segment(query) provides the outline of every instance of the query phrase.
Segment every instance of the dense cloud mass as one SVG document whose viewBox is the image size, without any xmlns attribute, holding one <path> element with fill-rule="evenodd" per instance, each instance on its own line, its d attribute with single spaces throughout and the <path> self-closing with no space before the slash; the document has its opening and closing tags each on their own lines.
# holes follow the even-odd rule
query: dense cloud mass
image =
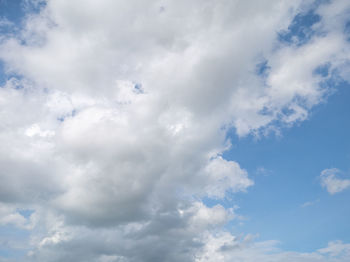
<svg viewBox="0 0 350 262">
<path fill-rule="evenodd" d="M 41 8 L 38 13 L 28 13 L 21 29 L 0 37 L 0 58 L 4 63 L 8 79 L 0 90 L 0 178 L 0 225 L 9 225 L 29 231 L 30 243 L 9 243 L 12 248 L 26 251 L 21 261 L 95 261 L 103 262 L 176 261 L 208 262 L 213 261 L 297 261 L 303 262 L 346 261 L 350 255 L 349 243 L 331 242 L 328 247 L 309 253 L 296 253 L 279 250 L 275 241 L 259 242 L 252 235 L 234 236 L 224 225 L 240 217 L 235 208 L 226 208 L 221 205 L 207 206 L 202 199 L 224 199 L 227 193 L 247 192 L 254 182 L 237 162 L 222 158 L 222 153 L 232 147 L 226 133 L 233 130 L 241 137 L 248 135 L 263 136 L 270 132 L 279 132 L 281 126 L 289 126 L 308 118 L 309 109 L 323 101 L 330 91 L 326 81 L 348 80 L 350 45 L 344 29 L 350 9 L 347 0 L 316 4 L 312 1 L 225 1 L 200 0 L 186 1 L 155 0 L 149 1 L 81 0 L 69 1 L 26 1 Z M 297 15 L 301 16 L 311 11 L 318 15 L 319 20 L 309 28 L 305 28 L 303 42 L 291 30 Z M 0 26 L 12 26 L 1 21 Z"/>
</svg>

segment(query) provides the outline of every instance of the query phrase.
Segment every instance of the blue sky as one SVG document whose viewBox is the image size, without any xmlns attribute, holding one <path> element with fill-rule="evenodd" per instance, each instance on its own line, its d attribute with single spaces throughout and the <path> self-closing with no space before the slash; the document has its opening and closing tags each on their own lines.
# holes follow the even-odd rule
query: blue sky
<svg viewBox="0 0 350 262">
<path fill-rule="evenodd" d="M 234 150 L 225 153 L 225 157 L 236 160 L 252 174 L 256 184 L 248 193 L 233 197 L 239 204 L 241 213 L 248 218 L 242 227 L 238 227 L 237 230 L 252 231 L 259 232 L 261 238 L 268 239 L 280 239 L 282 247 L 290 250 L 309 251 L 324 245 L 330 240 L 339 239 L 349 243 L 350 229 L 348 221 L 350 214 L 348 206 L 350 191 L 345 191 L 337 195 L 329 195 L 319 184 L 319 174 L 323 169 L 336 167 L 344 171 L 345 175 L 349 176 L 350 142 L 346 135 L 350 133 L 350 125 L 348 119 L 350 91 L 348 84 L 343 83 L 337 86 L 337 91 L 329 97 L 327 101 L 314 109 L 309 119 L 291 128 L 284 128 L 281 136 L 275 136 L 265 137 L 257 140 L 251 137 L 247 137 L 242 139 L 234 138 Z M 311 206 L 301 207 L 305 202 L 312 202 Z M 265 172 L 258 171 L 263 167 Z"/>
<path fill-rule="evenodd" d="M 261 239 L 279 239 L 283 249 L 305 252 L 311 251 L 325 245 L 331 240 L 340 239 L 345 242 L 350 242 L 350 227 L 348 222 L 350 215 L 349 201 L 350 192 L 346 191 L 332 197 L 319 186 L 319 174 L 323 169 L 336 167 L 343 171 L 346 176 L 350 176 L 350 141 L 348 137 L 350 130 L 350 123 L 349 118 L 350 106 L 348 102 L 350 98 L 350 91 L 348 82 L 337 82 L 331 81 L 325 84 L 332 90 L 325 100 L 319 105 L 312 109 L 307 120 L 292 127 L 280 126 L 281 133 L 257 138 L 253 135 L 242 138 L 236 136 L 234 130 L 227 136 L 233 143 L 233 148 L 222 155 L 227 159 L 237 161 L 254 177 L 255 184 L 247 194 L 233 195 L 223 203 L 228 206 L 238 204 L 240 212 L 245 217 L 241 226 L 232 224 L 234 232 L 258 233 Z M 311 27 L 321 19 L 312 10 L 304 14 L 298 14 L 293 20 L 287 30 L 279 34 L 281 43 L 293 44 L 292 37 L 297 37 L 297 45 L 301 45 L 307 42 L 313 33 Z M 328 74 L 326 67 L 320 67 L 316 73 Z M 269 64 L 263 63 L 264 68 Z M 264 72 L 259 70 L 259 75 Z"/>
<path fill-rule="evenodd" d="M 15 23 L 20 23 L 21 19 L 22 20 L 24 13 L 24 11 L 22 7 L 22 1 L 16 0 L 18 1 L 1 1 L 1 5 L 2 7 L 0 13 L 3 18 L 5 17 L 6 18 L 11 21 Z"/>
<path fill-rule="evenodd" d="M 350 191 L 345 191 L 335 195 L 330 195 L 320 186 L 319 175 L 323 169 L 336 167 L 343 171 L 345 177 L 350 175 L 350 142 L 347 138 L 350 131 L 350 124 L 348 120 L 350 91 L 348 83 L 341 83 L 333 87 L 336 91 L 328 97 L 326 101 L 313 109 L 309 119 L 290 128 L 281 127 L 282 131 L 280 135 L 271 134 L 266 137 L 258 138 L 251 136 L 240 138 L 233 133 L 229 136 L 233 144 L 233 148 L 222 155 L 227 159 L 238 161 L 249 173 L 256 183 L 248 192 L 230 196 L 224 201 L 207 200 L 209 205 L 213 205 L 219 202 L 228 207 L 238 205 L 240 214 L 244 217 L 241 223 L 232 223 L 232 230 L 237 233 L 241 232 L 259 234 L 259 239 L 277 239 L 281 241 L 280 246 L 284 249 L 305 252 L 311 251 L 323 246 L 331 240 L 339 239 L 345 242 L 350 242 L 350 227 L 348 222 L 350 215 L 350 209 L 348 204 L 350 197 Z"/>
<path fill-rule="evenodd" d="M 344 262 L 350 260 L 350 120 L 350 67 L 349 21 L 350 4 L 345 1 L 298 1 L 287 3 L 250 1 L 239 3 L 212 1 L 159 1 L 127 3 L 103 0 L 98 4 L 93 1 L 17 1 L 0 0 L 0 144 L 0 179 L 4 182 L 0 189 L 0 262 L 19 261 L 82 261 L 111 262 L 158 261 L 183 262 L 242 261 Z"/>
</svg>

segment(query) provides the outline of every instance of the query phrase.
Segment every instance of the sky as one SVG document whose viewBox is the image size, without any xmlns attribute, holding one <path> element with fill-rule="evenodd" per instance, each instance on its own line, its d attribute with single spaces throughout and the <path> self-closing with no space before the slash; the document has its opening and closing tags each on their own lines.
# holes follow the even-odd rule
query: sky
<svg viewBox="0 0 350 262">
<path fill-rule="evenodd" d="M 264 0 L 233 1 L 229 0 L 152 0 L 148 1 L 90 0 L 0 0 L 0 262 L 73 261 L 100 262 L 257 262 L 346 262 L 350 260 L 350 120 L 350 3 L 346 0 L 298 0 L 294 1 Z"/>
</svg>

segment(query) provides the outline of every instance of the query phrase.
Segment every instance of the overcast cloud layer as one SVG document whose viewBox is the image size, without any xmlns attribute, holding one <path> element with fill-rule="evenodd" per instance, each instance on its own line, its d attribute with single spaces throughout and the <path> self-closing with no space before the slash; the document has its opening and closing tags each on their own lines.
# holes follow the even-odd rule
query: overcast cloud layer
<svg viewBox="0 0 350 262">
<path fill-rule="evenodd" d="M 287 252 L 276 248 L 277 241 L 258 242 L 253 235 L 235 236 L 224 225 L 239 218 L 236 209 L 218 205 L 207 207 L 203 198 L 224 199 L 227 193 L 247 192 L 254 184 L 247 171 L 236 162 L 224 159 L 221 154 L 232 146 L 226 132 L 233 130 L 241 137 L 251 134 L 260 137 L 307 119 L 311 108 L 324 101 L 331 91 L 327 81 L 348 80 L 350 48 L 345 28 L 350 10 L 350 1 L 340 0 L 317 5 L 311 1 L 263 1 L 161 0 L 153 1 L 77 0 L 71 1 L 51 0 L 43 5 L 38 0 L 26 3 L 42 6 L 40 12 L 28 14 L 21 29 L 0 36 L 0 58 L 4 63 L 8 79 L 0 89 L 0 202 L 0 225 L 10 225 L 29 232 L 31 242 L 9 241 L 8 246 L 26 252 L 19 261 L 79 261 L 122 262 L 193 261 L 198 262 L 221 261 L 301 262 L 350 261 L 350 245 L 339 241 L 330 242 L 328 246 L 310 253 Z M 296 16 L 306 15 L 311 9 L 320 19 L 304 31 L 302 39 L 291 31 Z M 332 186 L 337 181 L 331 169 L 321 172 L 322 185 L 332 194 L 344 189 L 350 185 Z M 11 22 L 1 21 L 0 26 L 12 27 Z M 28 216 L 18 210 L 31 210 Z"/>
</svg>

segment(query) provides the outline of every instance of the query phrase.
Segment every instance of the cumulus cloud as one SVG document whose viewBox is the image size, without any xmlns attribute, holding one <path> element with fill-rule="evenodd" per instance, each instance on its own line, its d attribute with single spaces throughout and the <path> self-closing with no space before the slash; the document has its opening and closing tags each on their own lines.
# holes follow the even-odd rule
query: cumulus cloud
<svg viewBox="0 0 350 262">
<path fill-rule="evenodd" d="M 234 261 L 281 261 L 290 255 L 289 261 L 325 261 L 327 252 L 306 254 L 278 252 L 269 256 L 270 250 L 276 250 L 275 243 L 255 243 L 250 236 L 241 238 L 232 235 L 223 225 L 237 217 L 234 210 L 220 205 L 206 207 L 202 198 L 223 199 L 229 193 L 246 192 L 254 183 L 237 161 L 222 158 L 222 153 L 232 145 L 225 135 L 233 128 L 240 137 L 250 134 L 259 135 L 307 119 L 309 110 L 323 100 L 329 87 L 319 84 L 333 78 L 332 74 L 325 75 L 315 74 L 317 68 L 327 63 L 330 71 L 343 75 L 347 68 L 349 47 L 342 30 L 335 30 L 334 19 L 344 12 L 337 2 L 327 4 L 334 12 L 317 9 L 321 19 L 314 29 L 321 32 L 302 45 L 279 42 L 277 32 L 287 30 L 295 15 L 310 9 L 309 1 L 126 1 L 72 1 L 50 0 L 32 2 L 41 8 L 37 13 L 27 15 L 19 33 L 1 38 L 0 53 L 8 79 L 0 90 L 0 165 L 0 201 L 7 207 L 28 208 L 34 210 L 33 221 L 29 221 L 14 209 L 2 211 L 0 223 L 30 229 L 31 238 L 27 247 L 27 261 Z M 262 62 L 267 65 L 263 74 L 256 72 Z"/>
<path fill-rule="evenodd" d="M 238 163 L 231 161 L 224 160 L 221 156 L 211 160 L 209 164 L 206 166 L 205 170 L 208 176 L 208 180 L 207 184 L 204 188 L 205 194 L 212 198 L 223 198 L 228 190 L 230 190 L 234 192 L 245 191 L 248 187 L 253 185 L 253 181 L 249 179 L 246 171 L 241 169 Z"/>
<path fill-rule="evenodd" d="M 320 176 L 321 182 L 322 187 L 325 187 L 327 191 L 331 194 L 333 194 L 341 192 L 345 190 L 350 187 L 350 179 L 340 178 L 339 175 L 341 172 L 339 169 L 335 168 L 329 168 L 331 169 L 326 169 L 322 171 Z"/>
<path fill-rule="evenodd" d="M 28 218 L 23 214 L 21 214 L 21 210 L 19 210 L 14 206 L 8 205 L 1 203 L 0 208 L 0 225 L 4 226 L 5 225 L 11 225 L 21 229 L 25 229 L 29 230 L 33 228 L 35 226 L 36 218 L 35 214 L 31 214 Z"/>
</svg>

